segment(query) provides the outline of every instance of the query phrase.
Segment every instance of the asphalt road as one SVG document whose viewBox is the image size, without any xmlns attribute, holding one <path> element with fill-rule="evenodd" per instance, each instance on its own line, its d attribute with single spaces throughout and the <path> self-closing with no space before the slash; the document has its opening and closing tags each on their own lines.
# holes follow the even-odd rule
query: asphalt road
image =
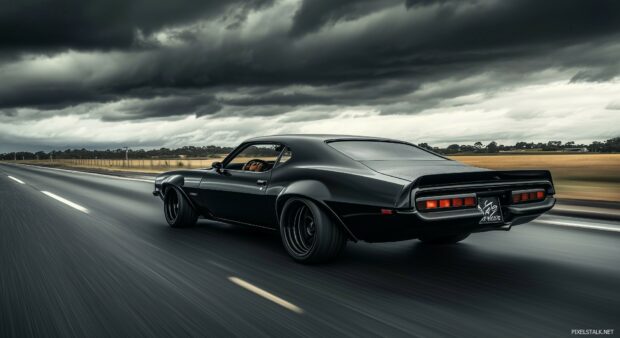
<svg viewBox="0 0 620 338">
<path fill-rule="evenodd" d="M 205 221 L 190 229 L 170 229 L 164 220 L 161 201 L 151 195 L 152 184 L 148 182 L 22 166 L 0 165 L 0 336 L 267 336 L 496 336 L 507 337 L 540 336 L 569 336 L 572 329 L 613 329 L 620 330 L 620 235 L 618 222 L 544 216 L 543 220 L 514 228 L 509 232 L 492 232 L 477 234 L 455 246 L 429 247 L 414 241 L 380 244 L 350 243 L 341 259 L 329 265 L 305 266 L 294 263 L 284 252 L 277 233 Z M 578 224 L 595 227 L 586 230 Z"/>
</svg>

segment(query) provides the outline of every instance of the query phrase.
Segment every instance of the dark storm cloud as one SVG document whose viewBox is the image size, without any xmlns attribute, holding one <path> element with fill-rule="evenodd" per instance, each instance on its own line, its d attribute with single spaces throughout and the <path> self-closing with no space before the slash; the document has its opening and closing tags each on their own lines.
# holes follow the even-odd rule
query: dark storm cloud
<svg viewBox="0 0 620 338">
<path fill-rule="evenodd" d="M 400 0 L 343 0 L 339 1 L 327 0 L 313 0 L 309 1 L 304 1 L 296 13 L 293 19 L 293 25 L 290 32 L 292 36 L 299 36 L 317 31 L 326 25 L 332 25 L 339 21 L 348 21 L 357 19 L 363 16 L 400 2 Z"/>
<path fill-rule="evenodd" d="M 339 84 L 313 87 L 310 89 L 281 93 L 283 92 L 266 91 L 247 93 L 231 99 L 222 99 L 221 102 L 227 105 L 240 106 L 250 106 L 277 105 L 293 107 L 307 105 L 339 105 L 354 106 L 362 104 L 374 103 L 375 104 L 389 102 L 394 97 L 408 94 L 413 92 L 419 88 L 419 83 L 412 80 L 370 80 L 362 82 L 358 81 Z"/>
<path fill-rule="evenodd" d="M 117 121 L 190 114 L 220 116 L 224 114 L 271 115 L 286 111 L 288 106 L 389 104 L 416 98 L 416 103 L 386 107 L 384 113 L 415 113 L 441 103 L 444 99 L 517 82 L 525 75 L 551 68 L 578 68 L 572 81 L 606 81 L 619 73 L 617 55 L 604 50 L 617 43 L 620 33 L 620 2 L 571 0 L 561 1 L 447 1 L 413 0 L 351 1 L 305 0 L 296 8 L 288 27 L 266 26 L 263 33 L 236 34 L 251 11 L 267 10 L 280 3 L 268 1 L 247 2 L 187 0 L 174 2 L 160 1 L 29 1 L 3 6 L 0 16 L 0 50 L 48 54 L 52 57 L 69 49 L 93 53 L 87 60 L 71 61 L 78 66 L 63 68 L 62 73 L 48 74 L 26 63 L 17 71 L 3 71 L 2 66 L 11 66 L 12 60 L 0 65 L 0 115 L 15 116 L 14 108 L 60 109 L 88 103 L 118 103 L 118 110 L 104 114 L 101 119 Z M 499 74 L 504 82 L 489 80 L 474 87 L 463 85 L 423 95 L 414 94 L 426 84 L 445 79 L 457 81 L 479 73 Z M 213 21 L 230 32 L 222 42 L 196 27 L 182 27 L 168 32 L 169 38 L 181 43 L 168 45 L 159 42 L 149 34 L 180 25 Z M 356 29 L 339 30 L 338 24 L 350 25 Z M 110 56 L 109 49 L 122 55 Z"/>
<path fill-rule="evenodd" d="M 123 104 L 121 103 L 117 109 L 102 116 L 102 121 L 111 121 L 138 120 L 148 118 L 166 117 L 193 114 L 198 116 L 211 115 L 216 113 L 222 109 L 221 105 L 217 103 L 213 97 L 209 95 L 198 95 L 194 96 L 183 96 L 157 97 L 142 103 L 142 100 L 136 100 Z"/>
<path fill-rule="evenodd" d="M 91 49 L 128 48 L 134 45 L 137 29 L 147 34 L 167 26 L 187 22 L 198 19 L 216 17 L 227 13 L 230 8 L 259 8 L 268 4 L 270 0 L 237 1 L 223 0 L 178 0 L 174 1 L 158 0 L 26 0 L 15 1 L 9 0 L 0 2 L 1 7 L 0 14 L 0 50 L 27 51 L 54 51 L 65 48 L 78 49 Z"/>
</svg>

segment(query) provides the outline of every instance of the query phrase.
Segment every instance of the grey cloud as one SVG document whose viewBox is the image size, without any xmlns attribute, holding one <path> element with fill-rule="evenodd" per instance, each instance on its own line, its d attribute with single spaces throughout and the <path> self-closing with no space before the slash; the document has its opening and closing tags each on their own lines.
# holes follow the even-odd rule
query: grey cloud
<svg viewBox="0 0 620 338">
<path fill-rule="evenodd" d="M 0 92 L 0 117 L 37 116 L 16 113 L 16 109 L 29 108 L 40 111 L 39 115 L 75 113 L 96 114 L 84 107 L 103 105 L 118 107 L 117 111 L 101 110 L 101 120 L 114 121 L 189 115 L 218 117 L 225 116 L 273 116 L 289 112 L 295 107 L 375 105 L 385 114 L 411 114 L 447 104 L 445 100 L 477 92 L 490 93 L 522 82 L 537 72 L 551 68 L 576 70 L 572 81 L 606 81 L 619 74 L 616 49 L 620 28 L 620 2 L 604 0 L 598 1 L 443 1 L 418 0 L 344 1 L 309 0 L 301 2 L 292 16 L 291 27 L 265 26 L 263 32 L 241 32 L 250 11 L 266 11 L 282 3 L 267 1 L 238 2 L 185 0 L 172 4 L 168 2 L 136 0 L 124 1 L 67 2 L 65 7 L 47 2 L 21 2 L 0 14 L 0 38 L 3 42 L 2 52 L 39 53 L 53 57 L 68 49 L 90 52 L 91 57 L 63 70 L 61 74 L 55 68 L 32 75 L 29 69 L 3 74 L 3 69 L 23 59 L 0 59 L 0 74 L 4 80 Z M 154 42 L 141 48 L 136 47 L 136 32 L 140 31 L 151 39 L 151 33 L 173 28 L 169 33 L 180 45 L 167 45 Z M 199 29 L 201 25 L 215 22 L 227 28 L 223 42 Z M 462 79 L 486 73 L 495 75 L 474 83 L 460 83 Z M 420 88 L 443 81 L 454 81 L 432 92 L 425 92 Z M 354 25 L 357 29 L 340 30 L 343 23 Z M 196 23 L 187 29 L 179 25 Z M 110 49 L 118 54 L 112 59 Z"/>
<path fill-rule="evenodd" d="M 402 1 L 396 0 L 361 0 L 343 0 L 339 1 L 327 0 L 304 0 L 293 18 L 293 24 L 290 31 L 291 36 L 297 37 L 317 31 L 327 25 L 332 25 L 340 21 L 349 21 L 354 20 L 386 7 L 398 4 L 402 6 Z"/>
<path fill-rule="evenodd" d="M 333 113 L 325 109 L 325 107 L 315 107 L 317 108 L 307 110 L 293 114 L 288 114 L 284 116 L 278 121 L 282 123 L 299 122 L 308 122 L 326 119 L 333 117 Z"/>
<path fill-rule="evenodd" d="M 111 121 L 134 120 L 150 118 L 175 116 L 184 115 L 191 115 L 202 116 L 215 114 L 221 110 L 222 106 L 216 102 L 212 96 L 208 95 L 197 95 L 195 96 L 181 96 L 161 97 L 145 100 L 135 100 L 119 106 L 114 112 L 110 112 L 102 116 L 102 121 Z"/>
<path fill-rule="evenodd" d="M 620 110 L 620 100 L 616 100 L 611 102 L 606 106 L 606 109 L 611 110 Z"/>
<path fill-rule="evenodd" d="M 610 80 L 617 76 L 620 72 L 618 69 L 604 68 L 594 69 L 582 70 L 578 71 L 570 80 L 571 83 L 584 82 L 605 82 Z"/>
</svg>

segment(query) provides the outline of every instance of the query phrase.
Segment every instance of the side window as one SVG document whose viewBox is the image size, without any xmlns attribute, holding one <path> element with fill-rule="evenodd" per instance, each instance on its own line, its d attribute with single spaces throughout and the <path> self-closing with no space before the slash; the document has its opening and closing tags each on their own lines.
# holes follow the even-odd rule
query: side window
<svg viewBox="0 0 620 338">
<path fill-rule="evenodd" d="M 226 164 L 225 169 L 230 170 L 238 170 L 258 172 L 264 172 L 272 169 L 282 149 L 282 146 L 278 144 L 253 144 L 246 147 Z"/>
<path fill-rule="evenodd" d="M 283 151 L 279 161 L 278 162 L 276 166 L 280 166 L 290 160 L 292 156 L 292 152 L 290 148 L 286 147 Z"/>
</svg>

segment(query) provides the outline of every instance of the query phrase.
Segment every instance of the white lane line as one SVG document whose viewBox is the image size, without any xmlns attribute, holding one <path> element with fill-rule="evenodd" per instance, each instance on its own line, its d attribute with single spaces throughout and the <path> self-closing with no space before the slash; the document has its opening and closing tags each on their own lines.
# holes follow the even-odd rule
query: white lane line
<svg viewBox="0 0 620 338">
<path fill-rule="evenodd" d="M 562 221 L 546 220 L 537 220 L 534 222 L 539 223 L 552 225 L 561 226 L 579 228 L 606 231 L 616 232 L 620 232 L 620 228 L 595 225 L 591 225 L 579 223 Z"/>
<path fill-rule="evenodd" d="M 72 207 L 80 211 L 88 214 L 89 212 L 90 211 L 86 208 L 68 200 L 64 198 L 47 191 L 40 191 L 44 194 L 71 207 Z"/>
<path fill-rule="evenodd" d="M 63 172 L 81 174 L 99 176 L 113 179 L 122 180 L 137 181 L 141 182 L 154 183 L 154 177 L 152 180 L 146 179 L 135 178 L 127 177 L 122 177 L 113 175 L 105 174 L 94 173 L 90 172 L 74 170 L 57 168 L 53 168 L 41 166 L 33 165 L 25 165 L 27 166 L 48 170 L 62 171 Z M 19 165 L 23 165 L 25 164 L 16 164 Z"/>
<path fill-rule="evenodd" d="M 19 179 L 12 176 L 9 176 L 7 177 L 13 180 L 18 183 L 23 184 L 25 184 L 25 182 L 24 182 Z"/>
<path fill-rule="evenodd" d="M 553 209 L 554 210 L 567 211 L 575 211 L 584 213 L 588 213 L 608 215 L 620 215 L 620 211 L 618 210 L 611 209 L 605 208 L 589 207 L 575 206 L 560 206 L 556 205 Z"/>
<path fill-rule="evenodd" d="M 241 279 L 236 277 L 231 276 L 227 278 L 232 282 L 243 288 L 271 301 L 291 311 L 295 312 L 299 314 L 303 314 L 304 312 L 301 308 L 279 297 L 272 294 Z"/>
</svg>

